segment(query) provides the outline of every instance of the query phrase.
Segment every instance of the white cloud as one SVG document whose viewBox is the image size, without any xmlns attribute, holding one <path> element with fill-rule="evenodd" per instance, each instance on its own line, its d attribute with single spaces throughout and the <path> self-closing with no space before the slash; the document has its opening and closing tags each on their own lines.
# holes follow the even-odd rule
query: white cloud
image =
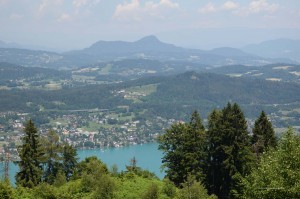
<svg viewBox="0 0 300 199">
<path fill-rule="evenodd" d="M 89 5 L 94 5 L 98 4 L 101 0 L 73 0 L 72 4 L 73 4 L 74 7 L 78 8 Z"/>
<path fill-rule="evenodd" d="M 241 16 L 247 16 L 251 14 L 263 13 L 266 14 L 271 14 L 275 12 L 280 8 L 279 4 L 273 3 L 269 3 L 268 0 L 252 0 L 248 5 L 242 6 L 239 4 L 233 1 L 229 0 L 224 3 L 225 4 L 219 5 L 214 5 L 213 3 L 209 3 L 199 9 L 200 14 L 217 13 L 215 12 L 229 11 L 234 14 Z"/>
<path fill-rule="evenodd" d="M 140 10 L 140 4 L 139 0 L 133 0 L 129 3 L 126 3 L 122 5 L 123 4 L 118 4 L 114 13 L 114 14 L 113 18 L 123 20 L 127 20 L 132 19 L 136 21 L 140 21 L 141 19 L 142 18 L 138 17 Z"/>
<path fill-rule="evenodd" d="M 43 1 L 39 6 L 38 10 L 38 14 L 41 15 L 45 13 L 43 12 L 46 12 L 49 7 L 54 6 L 59 6 L 63 4 L 64 2 L 64 0 L 43 0 Z"/>
<path fill-rule="evenodd" d="M 115 10 L 113 17 L 115 19 L 125 21 L 129 20 L 140 21 L 148 17 L 163 18 L 163 16 L 167 10 L 178 9 L 179 9 L 179 4 L 175 3 L 170 0 L 161 0 L 157 3 L 150 1 L 145 3 L 144 5 L 140 3 L 140 0 L 131 0 L 131 2 L 127 2 L 123 4 L 118 4 Z"/>
<path fill-rule="evenodd" d="M 63 14 L 62 13 L 58 19 L 58 22 L 67 22 L 72 21 L 72 17 L 68 14 L 64 13 Z"/>
<path fill-rule="evenodd" d="M 199 12 L 203 14 L 212 13 L 217 11 L 217 9 L 214 4 L 210 3 L 209 3 L 203 7 L 199 9 Z"/>
<path fill-rule="evenodd" d="M 249 12 L 252 13 L 267 12 L 272 13 L 276 11 L 279 7 L 279 5 L 274 3 L 268 3 L 267 0 L 254 0 L 256 1 L 252 1 L 249 5 Z"/>
<path fill-rule="evenodd" d="M 73 0 L 72 4 L 74 5 L 72 6 L 79 7 L 83 6 L 87 4 L 88 0 Z"/>
<path fill-rule="evenodd" d="M 239 4 L 236 3 L 232 1 L 228 1 L 224 3 L 222 7 L 224 10 L 233 10 L 239 8 Z"/>
<path fill-rule="evenodd" d="M 280 7 L 279 4 L 274 3 L 270 3 L 266 0 L 252 0 L 247 6 L 236 9 L 233 13 L 239 16 L 241 16 L 245 17 L 250 15 L 251 14 L 263 14 L 264 16 L 275 13 Z"/>
<path fill-rule="evenodd" d="M 170 8 L 179 8 L 179 4 L 178 3 L 174 3 L 170 0 L 161 0 L 159 3 L 159 5 L 163 5 Z"/>
</svg>

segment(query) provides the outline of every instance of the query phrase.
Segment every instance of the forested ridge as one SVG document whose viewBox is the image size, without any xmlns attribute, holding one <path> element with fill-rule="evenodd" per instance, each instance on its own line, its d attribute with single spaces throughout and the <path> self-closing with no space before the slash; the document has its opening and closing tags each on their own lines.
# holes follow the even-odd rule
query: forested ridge
<svg viewBox="0 0 300 199">
<path fill-rule="evenodd" d="M 263 110 L 257 119 L 250 134 L 244 114 L 238 104 L 229 103 L 222 109 L 213 109 L 208 116 L 208 123 L 205 127 L 198 112 L 194 110 L 188 123 L 181 122 L 175 123 L 158 138 L 159 148 L 164 153 L 162 163 L 167 175 L 163 180 L 158 179 L 154 174 L 138 166 L 138 161 L 133 157 L 124 171 L 119 172 L 116 166 L 109 168 L 102 162 L 95 157 L 89 157 L 78 163 L 76 151 L 73 147 L 61 142 L 53 129 L 48 131 L 47 136 L 41 136 L 31 119 L 26 123 L 22 140 L 22 145 L 18 148 L 20 159 L 18 163 L 20 170 L 16 176 L 16 187 L 10 186 L 8 178 L 0 182 L 0 198 L 190 198 L 231 198 L 300 198 L 300 174 L 299 170 L 300 162 L 298 155 L 300 151 L 300 138 L 290 129 L 280 137 L 276 137 L 271 123 Z"/>
<path fill-rule="evenodd" d="M 37 90 L 21 90 L 17 89 L 9 90 L 0 90 L 0 102 L 3 106 L 0 107 L 0 111 L 17 111 L 34 112 L 39 110 L 39 107 L 44 107 L 44 111 L 58 109 L 62 110 L 96 108 L 111 108 L 124 105 L 129 105 L 133 108 L 146 109 L 150 112 L 155 112 L 164 117 L 176 118 L 180 118 L 182 114 L 188 114 L 195 109 L 202 110 L 202 114 L 206 115 L 213 107 L 220 106 L 225 106 L 224 101 L 235 101 L 247 108 L 246 112 L 248 113 L 256 109 L 261 109 L 261 107 L 272 108 L 267 106 L 275 104 L 285 104 L 299 102 L 300 98 L 299 85 L 295 83 L 277 82 L 272 82 L 260 79 L 232 78 L 222 75 L 207 73 L 187 72 L 179 75 L 163 77 L 147 77 L 135 80 L 112 84 L 96 85 L 89 85 L 77 87 L 68 87 L 53 91 Z M 116 94 L 116 92 L 125 89 L 136 86 L 143 86 L 155 83 L 157 86 L 156 91 L 147 96 L 143 97 L 139 103 L 134 103 L 134 101 L 128 99 L 124 99 L 124 96 Z"/>
</svg>

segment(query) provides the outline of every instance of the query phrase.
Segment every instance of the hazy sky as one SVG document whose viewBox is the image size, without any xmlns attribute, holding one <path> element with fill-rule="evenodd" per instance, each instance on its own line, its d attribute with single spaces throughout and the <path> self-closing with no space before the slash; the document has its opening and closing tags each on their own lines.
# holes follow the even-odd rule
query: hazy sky
<svg viewBox="0 0 300 199">
<path fill-rule="evenodd" d="M 12 42 L 50 47 L 56 49 L 75 49 L 87 47 L 99 40 L 118 40 L 133 41 L 147 35 L 155 35 L 163 41 L 181 46 L 204 49 L 223 46 L 239 47 L 254 42 L 260 42 L 264 40 L 280 38 L 287 38 L 300 39 L 300 0 L 214 0 L 208 1 L 200 0 L 83 0 L 0 0 L 0 40 L 7 42 Z"/>
</svg>

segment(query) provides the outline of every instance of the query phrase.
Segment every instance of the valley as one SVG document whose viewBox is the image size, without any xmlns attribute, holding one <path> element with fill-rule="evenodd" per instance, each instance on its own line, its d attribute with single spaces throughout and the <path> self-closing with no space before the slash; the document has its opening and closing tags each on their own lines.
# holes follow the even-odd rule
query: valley
<svg viewBox="0 0 300 199">
<path fill-rule="evenodd" d="M 172 124 L 179 121 L 187 121 L 190 114 L 193 110 L 199 110 L 205 123 L 207 116 L 211 110 L 221 107 L 232 101 L 239 103 L 244 111 L 251 131 L 254 121 L 262 109 L 266 111 L 279 135 L 287 126 L 293 126 L 294 129 L 299 131 L 300 111 L 300 93 L 298 72 L 300 65 L 287 65 L 278 64 L 262 66 L 227 66 L 215 68 L 207 68 L 187 63 L 172 63 L 178 66 L 176 72 L 168 70 L 160 70 L 165 63 L 159 61 L 145 60 L 126 60 L 95 66 L 82 67 L 76 69 L 59 71 L 54 69 L 25 67 L 4 63 L 0 64 L 2 79 L 0 94 L 1 109 L 0 124 L 0 143 L 2 147 L 15 146 L 20 144 L 24 122 L 30 118 L 35 122 L 44 135 L 50 128 L 54 129 L 59 135 L 61 139 L 78 148 L 96 148 L 119 147 L 152 142 Z M 142 73 L 142 71 L 152 70 L 157 72 Z M 281 81 L 270 81 L 271 78 L 277 78 Z M 193 69 L 197 72 L 188 71 Z"/>
<path fill-rule="evenodd" d="M 99 41 L 85 49 L 61 53 L 11 48 L 0 48 L 0 148 L 10 148 L 17 156 L 15 147 L 20 144 L 24 122 L 31 118 L 44 135 L 49 129 L 53 129 L 59 134 L 60 139 L 78 148 L 96 148 L 119 147 L 152 142 L 174 123 L 189 120 L 189 115 L 195 110 L 199 111 L 206 125 L 208 115 L 212 110 L 225 106 L 227 102 L 236 102 L 240 104 L 246 116 L 250 132 L 253 125 L 261 110 L 266 111 L 278 134 L 290 125 L 298 132 L 300 128 L 300 65 L 294 60 L 286 58 L 265 58 L 237 49 L 224 47 L 206 51 L 194 49 L 187 49 L 162 42 L 154 36 L 148 36 L 134 42 L 109 42 Z"/>
</svg>

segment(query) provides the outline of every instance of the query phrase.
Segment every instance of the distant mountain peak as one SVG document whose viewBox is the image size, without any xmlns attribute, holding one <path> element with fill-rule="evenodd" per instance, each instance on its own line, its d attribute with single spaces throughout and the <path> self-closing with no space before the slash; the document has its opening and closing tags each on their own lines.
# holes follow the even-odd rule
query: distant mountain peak
<svg viewBox="0 0 300 199">
<path fill-rule="evenodd" d="M 144 37 L 137 41 L 135 42 L 144 42 L 142 43 L 146 42 L 157 43 L 161 43 L 161 42 L 157 37 L 153 35 L 149 35 L 149 36 Z"/>
</svg>

